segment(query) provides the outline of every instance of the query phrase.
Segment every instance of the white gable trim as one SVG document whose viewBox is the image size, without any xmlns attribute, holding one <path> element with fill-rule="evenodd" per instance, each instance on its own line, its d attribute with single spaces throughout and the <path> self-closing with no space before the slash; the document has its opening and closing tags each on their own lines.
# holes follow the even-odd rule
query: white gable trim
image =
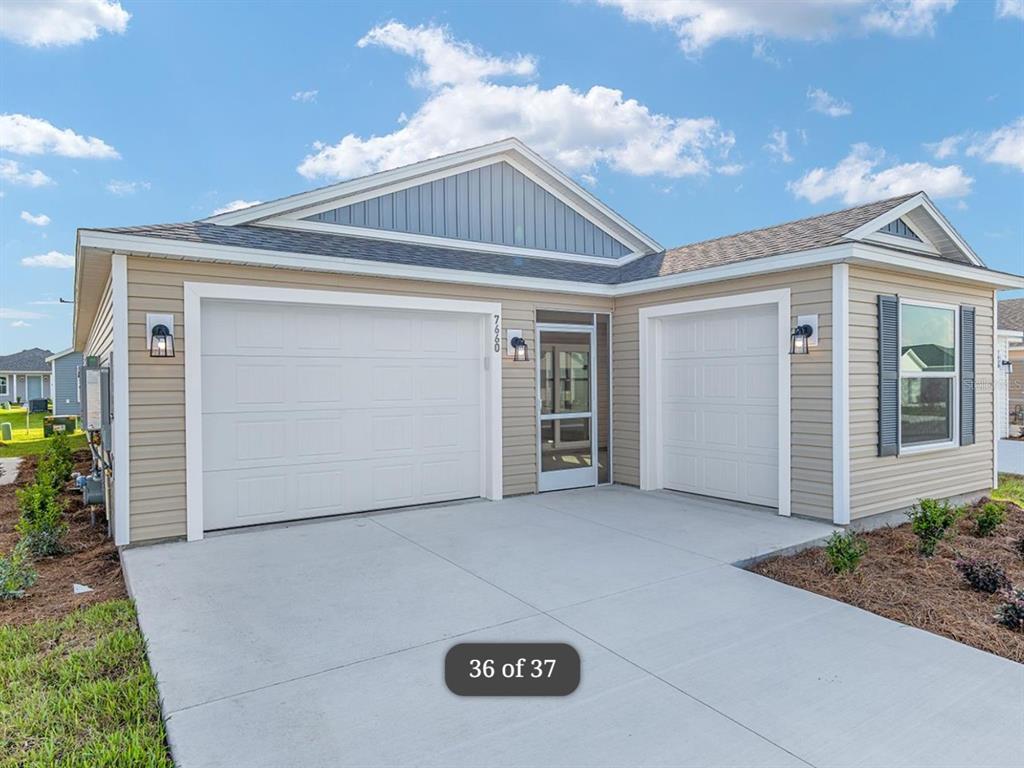
<svg viewBox="0 0 1024 768">
<path fill-rule="evenodd" d="M 906 250 L 915 250 L 934 255 L 939 253 L 923 234 L 907 219 L 903 220 L 922 240 L 926 244 L 924 248 L 910 240 L 881 234 L 877 231 L 906 214 L 919 208 L 923 208 L 954 243 L 961 252 L 976 266 L 985 266 L 981 260 L 931 201 L 926 194 L 922 192 L 846 234 L 845 238 L 867 242 L 873 241 Z"/>
<path fill-rule="evenodd" d="M 662 246 L 584 189 L 517 139 L 512 138 L 491 144 L 440 157 L 243 209 L 207 218 L 206 222 L 222 225 L 250 224 L 257 222 L 284 225 L 327 210 L 355 203 L 394 191 L 504 160 L 597 226 L 630 247 L 634 253 L 641 254 L 663 250 Z"/>
</svg>

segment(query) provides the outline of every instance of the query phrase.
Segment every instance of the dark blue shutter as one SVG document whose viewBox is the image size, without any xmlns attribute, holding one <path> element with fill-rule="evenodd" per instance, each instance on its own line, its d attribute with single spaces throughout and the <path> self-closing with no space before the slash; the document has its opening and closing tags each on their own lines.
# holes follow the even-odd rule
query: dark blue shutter
<svg viewBox="0 0 1024 768">
<path fill-rule="evenodd" d="M 976 364 L 975 360 L 976 348 L 975 307 L 961 306 L 960 313 L 960 445 L 970 445 L 975 443 L 975 380 Z"/>
<path fill-rule="evenodd" d="M 899 455 L 900 425 L 899 407 L 900 403 L 899 360 L 899 300 L 897 296 L 878 295 L 879 359 L 879 402 L 878 425 L 878 456 Z"/>
</svg>

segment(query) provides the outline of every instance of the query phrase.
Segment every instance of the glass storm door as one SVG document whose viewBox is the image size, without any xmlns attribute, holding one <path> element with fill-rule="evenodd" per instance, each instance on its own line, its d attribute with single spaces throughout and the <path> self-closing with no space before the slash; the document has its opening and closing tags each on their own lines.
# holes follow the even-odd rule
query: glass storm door
<svg viewBox="0 0 1024 768">
<path fill-rule="evenodd" d="M 593 363 L 595 357 L 593 329 L 559 325 L 538 325 L 538 420 L 540 469 L 539 474 L 539 491 L 547 491 L 597 485 L 597 472 L 594 403 L 596 399 L 596 380 Z"/>
</svg>

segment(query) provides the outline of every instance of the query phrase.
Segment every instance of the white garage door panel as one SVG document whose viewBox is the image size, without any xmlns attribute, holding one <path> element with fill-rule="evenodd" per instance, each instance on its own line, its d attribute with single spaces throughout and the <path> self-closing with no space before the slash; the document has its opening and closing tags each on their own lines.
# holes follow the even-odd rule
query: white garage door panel
<svg viewBox="0 0 1024 768">
<path fill-rule="evenodd" d="M 224 301 L 203 304 L 203 495 L 205 528 L 213 529 L 479 496 L 482 491 L 482 430 L 483 338 L 480 318 L 461 314 Z"/>
<path fill-rule="evenodd" d="M 673 316 L 662 321 L 661 407 L 662 425 L 663 487 L 778 507 L 778 361 L 776 308 L 772 305 Z"/>
</svg>

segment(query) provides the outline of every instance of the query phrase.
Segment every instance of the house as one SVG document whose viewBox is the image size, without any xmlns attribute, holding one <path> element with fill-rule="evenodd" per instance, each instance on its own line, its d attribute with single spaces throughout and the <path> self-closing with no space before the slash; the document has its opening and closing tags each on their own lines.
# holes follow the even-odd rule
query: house
<svg viewBox="0 0 1024 768">
<path fill-rule="evenodd" d="M 112 398 L 113 524 L 118 545 L 182 536 L 198 540 L 209 530 L 473 497 L 490 499 L 610 482 L 731 499 L 840 523 L 907 507 L 923 496 L 949 497 L 981 493 L 995 483 L 993 370 L 997 289 L 1024 287 L 1024 277 L 989 270 L 924 192 L 668 250 L 520 142 L 510 139 L 193 222 L 78 231 L 73 348 L 110 366 Z M 901 369 L 901 346 L 943 349 Z"/>
<path fill-rule="evenodd" d="M 0 402 L 25 403 L 33 399 L 49 398 L 51 394 L 51 368 L 46 358 L 52 354 L 48 349 L 32 348 L 4 356 L 0 356 Z"/>
<path fill-rule="evenodd" d="M 84 361 L 81 353 L 69 348 L 61 352 L 49 356 L 45 359 L 50 365 L 51 373 L 53 410 L 54 416 L 80 416 L 80 391 L 79 370 Z"/>
<path fill-rule="evenodd" d="M 997 392 L 1002 395 L 1001 402 L 997 408 L 998 430 L 1000 437 L 1010 437 L 1011 429 L 1018 434 L 1024 433 L 1024 298 L 1002 299 L 998 307 L 998 339 L 997 352 L 1002 375 L 997 377 Z"/>
</svg>

